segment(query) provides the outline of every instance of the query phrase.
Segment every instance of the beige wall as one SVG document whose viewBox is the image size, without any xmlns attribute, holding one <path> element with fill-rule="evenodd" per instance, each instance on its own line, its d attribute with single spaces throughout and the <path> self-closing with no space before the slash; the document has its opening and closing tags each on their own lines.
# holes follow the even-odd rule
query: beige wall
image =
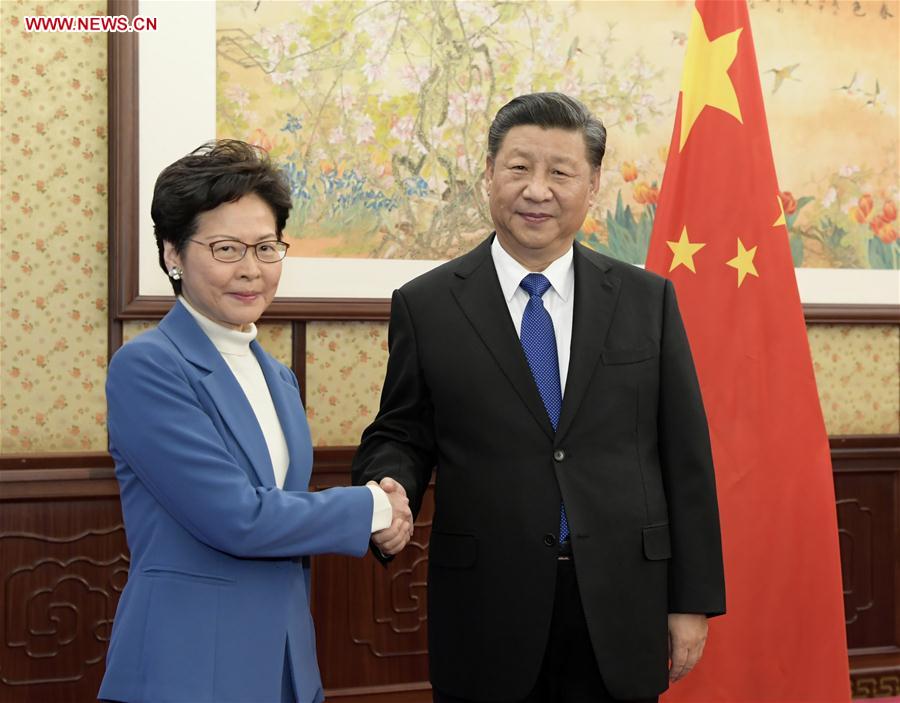
<svg viewBox="0 0 900 703">
<path fill-rule="evenodd" d="M 46 14 L 106 14 L 106 2 L 25 3 L 0 1 L 0 166 L 2 214 L 0 237 L 0 454 L 58 451 L 101 451 L 106 448 L 104 384 L 107 346 L 107 113 L 106 36 L 101 34 L 30 34 L 23 31 L 22 17 L 42 6 Z M 810 342 L 828 431 L 832 434 L 876 434 L 900 432 L 900 328 L 893 326 L 816 326 L 810 329 Z M 386 331 L 384 323 L 311 323 L 307 329 L 307 405 L 314 438 L 317 445 L 352 445 L 377 408 L 386 355 Z M 291 334 L 289 325 L 262 325 L 260 339 L 282 362 L 290 360 Z M 126 337 L 139 333 L 147 324 L 127 324 Z"/>
</svg>

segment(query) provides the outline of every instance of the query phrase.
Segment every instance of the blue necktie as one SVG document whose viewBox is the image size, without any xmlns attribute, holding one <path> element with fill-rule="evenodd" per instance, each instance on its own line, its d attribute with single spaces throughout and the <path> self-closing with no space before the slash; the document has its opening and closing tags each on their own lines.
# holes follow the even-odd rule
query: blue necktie
<svg viewBox="0 0 900 703">
<path fill-rule="evenodd" d="M 531 371 L 554 430 L 557 428 L 562 403 L 558 356 L 556 342 L 552 320 L 543 303 L 542 297 L 551 285 L 549 281 L 543 274 L 531 273 L 524 277 L 520 285 L 530 296 L 524 311 L 521 325 L 520 340 Z M 564 505 L 560 505 L 560 522 L 559 541 L 563 542 L 570 536 Z"/>
</svg>

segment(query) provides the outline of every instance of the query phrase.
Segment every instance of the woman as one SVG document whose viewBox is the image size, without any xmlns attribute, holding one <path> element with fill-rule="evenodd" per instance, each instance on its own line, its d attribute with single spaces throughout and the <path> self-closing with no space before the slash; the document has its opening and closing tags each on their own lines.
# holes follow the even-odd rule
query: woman
<svg viewBox="0 0 900 703">
<path fill-rule="evenodd" d="M 412 520 L 402 489 L 395 483 L 307 492 L 313 450 L 295 375 L 259 347 L 254 324 L 275 294 L 288 244 L 281 240 L 290 207 L 290 190 L 263 152 L 241 142 L 222 141 L 205 145 L 162 171 L 156 183 L 151 211 L 161 264 L 179 300 L 158 326 L 121 348 L 110 362 L 107 390 L 110 451 L 115 461 L 131 561 L 128 581 L 116 612 L 100 698 L 114 701 L 244 702 L 323 701 L 309 603 L 309 555 L 329 552 L 361 556 L 372 538 L 383 552 L 396 553 L 409 540 Z"/>
</svg>

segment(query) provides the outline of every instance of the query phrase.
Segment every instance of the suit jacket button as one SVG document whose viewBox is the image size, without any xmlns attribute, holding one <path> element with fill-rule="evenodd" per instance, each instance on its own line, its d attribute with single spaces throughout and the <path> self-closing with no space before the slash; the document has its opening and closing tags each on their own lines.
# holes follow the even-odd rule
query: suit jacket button
<svg viewBox="0 0 900 703">
<path fill-rule="evenodd" d="M 543 542 L 546 546 L 551 547 L 555 546 L 557 541 L 556 537 L 552 534 L 545 534 L 543 538 Z"/>
<path fill-rule="evenodd" d="M 566 456 L 565 451 L 561 449 L 556 449 L 553 454 L 554 461 L 560 462 L 564 461 Z"/>
</svg>

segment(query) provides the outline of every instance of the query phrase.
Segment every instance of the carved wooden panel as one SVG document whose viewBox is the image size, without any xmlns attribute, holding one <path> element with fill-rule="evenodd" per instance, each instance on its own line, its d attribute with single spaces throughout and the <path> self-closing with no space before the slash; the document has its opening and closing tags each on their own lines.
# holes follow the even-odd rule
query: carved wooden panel
<svg viewBox="0 0 900 703">
<path fill-rule="evenodd" d="M 877 698 L 900 697 L 900 675 L 896 671 L 866 672 L 851 676 L 852 688 L 852 695 L 853 699 L 868 698 Z"/>
<path fill-rule="evenodd" d="M 118 498 L 4 502 L 0 511 L 0 615 L 0 701 L 37 701 L 94 700 L 103 673 L 106 650 L 116 605 L 127 576 L 128 558 Z"/>
<path fill-rule="evenodd" d="M 381 659 L 389 657 L 410 657 L 427 655 L 427 602 L 426 597 L 427 559 L 433 501 L 429 493 L 415 525 L 415 534 L 408 547 L 386 567 L 369 555 L 364 560 L 351 562 L 349 597 L 345 606 L 350 614 L 350 634 L 354 645 L 364 646 L 369 656 Z"/>
<path fill-rule="evenodd" d="M 900 551 L 900 443 L 897 438 L 847 438 L 833 440 L 832 450 L 844 593 L 844 601 L 853 695 L 858 698 L 900 695 Z"/>
<path fill-rule="evenodd" d="M 856 649 L 898 644 L 893 626 L 896 621 L 894 597 L 896 582 L 892 567 L 892 556 L 897 546 L 892 539 L 884 539 L 890 534 L 894 517 L 893 504 L 896 475 L 855 473 L 836 476 L 837 501 L 845 609 L 849 648 Z"/>
<path fill-rule="evenodd" d="M 416 522 L 413 540 L 406 549 L 385 567 L 369 554 L 362 559 L 330 555 L 313 557 L 312 611 L 317 627 L 317 645 L 320 667 L 329 699 L 341 699 L 365 692 L 370 694 L 404 690 L 411 700 L 431 701 L 428 683 L 426 597 L 427 555 L 433 511 L 433 497 L 429 489 Z M 313 480 L 317 490 L 347 484 L 352 449 L 319 451 Z"/>
</svg>

